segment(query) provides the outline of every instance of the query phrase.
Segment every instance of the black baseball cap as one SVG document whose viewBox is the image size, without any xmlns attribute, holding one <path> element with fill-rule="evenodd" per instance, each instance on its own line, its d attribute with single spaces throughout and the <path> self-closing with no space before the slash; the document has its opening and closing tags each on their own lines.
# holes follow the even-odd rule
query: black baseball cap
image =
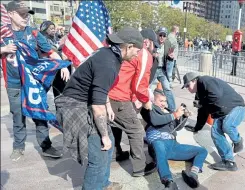
<svg viewBox="0 0 245 190">
<path fill-rule="evenodd" d="M 141 36 L 142 34 L 143 38 L 148 39 L 152 41 L 153 41 L 155 47 L 158 48 L 160 47 L 159 42 L 158 44 L 156 33 L 151 29 L 143 29 L 141 32 Z"/>
<path fill-rule="evenodd" d="M 112 42 L 116 44 L 130 43 L 135 45 L 137 48 L 142 49 L 143 47 L 143 38 L 141 34 L 137 29 L 130 27 L 124 27 L 116 33 L 111 34 L 107 34 L 107 38 Z"/>
<path fill-rule="evenodd" d="M 15 11 L 19 13 L 28 13 L 33 15 L 36 13 L 32 10 L 30 10 L 24 2 L 25 1 L 12 1 L 8 3 L 6 8 L 8 12 Z"/>
<path fill-rule="evenodd" d="M 189 83 L 191 81 L 199 77 L 199 75 L 198 74 L 193 72 L 188 72 L 190 73 L 186 73 L 183 77 L 184 85 L 183 84 L 182 89 L 186 87 Z"/>
</svg>

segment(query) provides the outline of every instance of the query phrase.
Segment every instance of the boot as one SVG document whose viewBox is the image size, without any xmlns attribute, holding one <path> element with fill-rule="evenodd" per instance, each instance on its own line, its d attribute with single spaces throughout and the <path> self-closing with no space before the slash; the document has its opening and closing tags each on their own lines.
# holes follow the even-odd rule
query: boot
<svg viewBox="0 0 245 190">
<path fill-rule="evenodd" d="M 182 171 L 182 175 L 183 179 L 187 185 L 191 187 L 192 188 L 197 188 L 199 186 L 198 175 L 192 172 L 190 172 Z"/>
<path fill-rule="evenodd" d="M 233 149 L 234 153 L 241 152 L 239 151 L 243 150 L 243 138 L 241 138 L 240 142 L 236 143 L 234 143 L 234 148 Z"/>
</svg>

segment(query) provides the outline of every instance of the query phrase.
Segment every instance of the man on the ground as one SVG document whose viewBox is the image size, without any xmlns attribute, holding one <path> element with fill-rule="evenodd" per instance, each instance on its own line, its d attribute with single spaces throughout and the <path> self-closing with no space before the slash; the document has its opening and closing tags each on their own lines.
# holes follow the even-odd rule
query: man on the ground
<svg viewBox="0 0 245 190">
<path fill-rule="evenodd" d="M 187 118 L 190 114 L 183 106 L 180 106 L 174 113 L 166 107 L 166 97 L 162 90 L 156 89 L 154 92 L 154 102 L 152 110 L 147 110 L 142 107 L 141 114 L 142 116 L 147 123 L 147 127 L 146 136 L 148 143 L 153 147 L 154 151 L 155 159 L 157 163 L 158 172 L 160 177 L 161 182 L 165 185 L 165 189 L 174 190 L 178 190 L 177 184 L 173 180 L 169 167 L 168 160 L 175 160 L 184 161 L 188 160 L 193 159 L 193 164 L 190 171 L 182 171 L 182 175 L 184 180 L 190 187 L 195 188 L 199 187 L 198 177 L 198 173 L 202 171 L 202 167 L 205 160 L 207 156 L 207 151 L 205 148 L 197 146 L 182 144 L 178 143 L 176 139 L 177 134 L 176 131 L 181 130 L 184 126 L 186 122 Z"/>
</svg>

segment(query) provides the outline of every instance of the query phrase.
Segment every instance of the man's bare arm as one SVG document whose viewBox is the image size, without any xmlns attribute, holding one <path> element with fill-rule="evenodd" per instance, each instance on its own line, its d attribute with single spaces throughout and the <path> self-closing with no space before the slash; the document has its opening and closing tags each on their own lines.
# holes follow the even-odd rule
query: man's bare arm
<svg viewBox="0 0 245 190">
<path fill-rule="evenodd" d="M 92 108 L 94 116 L 94 120 L 97 127 L 102 137 L 104 136 L 108 136 L 107 123 L 107 113 L 105 105 L 92 105 Z"/>
<path fill-rule="evenodd" d="M 109 150 L 111 148 L 112 144 L 108 134 L 107 123 L 107 114 L 105 105 L 92 105 L 93 115 L 94 113 L 94 119 L 96 126 L 97 127 L 102 138 L 101 138 L 103 145 L 102 150 Z"/>
</svg>

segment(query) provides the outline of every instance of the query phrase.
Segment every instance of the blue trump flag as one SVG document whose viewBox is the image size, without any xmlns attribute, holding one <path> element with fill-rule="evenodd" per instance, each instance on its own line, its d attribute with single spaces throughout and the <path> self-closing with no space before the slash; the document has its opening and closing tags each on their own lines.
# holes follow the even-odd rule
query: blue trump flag
<svg viewBox="0 0 245 190">
<path fill-rule="evenodd" d="M 62 131 L 62 129 L 59 125 L 54 114 L 48 110 L 47 97 L 47 91 L 51 86 L 54 79 L 56 73 L 59 69 L 67 67 L 71 64 L 69 61 L 58 60 L 52 59 L 39 59 L 37 53 L 34 49 L 29 46 L 25 40 L 17 41 L 14 43 L 17 47 L 16 55 L 17 61 L 22 83 L 21 94 L 22 108 L 22 112 L 24 116 L 47 121 L 55 127 Z"/>
</svg>

